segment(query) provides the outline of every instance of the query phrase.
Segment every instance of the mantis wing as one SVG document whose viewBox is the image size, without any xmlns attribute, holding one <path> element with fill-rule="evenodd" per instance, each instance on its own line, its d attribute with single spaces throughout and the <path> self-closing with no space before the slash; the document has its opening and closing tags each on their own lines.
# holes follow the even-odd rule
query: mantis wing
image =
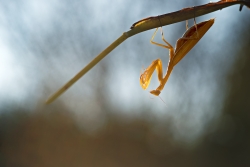
<svg viewBox="0 0 250 167">
<path fill-rule="evenodd" d="M 189 28 L 180 39 L 177 40 L 175 51 L 175 56 L 174 56 L 172 61 L 174 67 L 190 50 L 191 50 L 204 35 L 210 28 L 214 23 L 214 20 L 216 19 L 211 19 L 200 23 L 196 25 L 197 27 L 197 31 L 195 25 Z M 198 36 L 197 34 L 198 32 Z"/>
</svg>

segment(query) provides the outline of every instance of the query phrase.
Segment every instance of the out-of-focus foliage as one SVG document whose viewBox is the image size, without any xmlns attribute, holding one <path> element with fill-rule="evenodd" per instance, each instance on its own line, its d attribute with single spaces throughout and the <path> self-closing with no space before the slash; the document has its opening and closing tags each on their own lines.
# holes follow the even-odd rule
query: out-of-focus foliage
<svg viewBox="0 0 250 167">
<path fill-rule="evenodd" d="M 146 32 L 129 39 L 115 50 L 53 104 L 46 106 L 42 103 L 47 97 L 75 74 L 95 56 L 135 22 L 142 18 L 174 11 L 185 7 L 203 4 L 199 1 L 177 1 L 173 3 L 166 1 L 82 1 L 78 0 L 66 1 L 0 1 L 0 105 L 0 166 L 126 166 L 249 166 L 250 140 L 250 115 L 249 96 L 250 92 L 248 71 L 250 71 L 249 58 L 250 49 L 249 26 L 250 28 L 249 11 L 245 7 L 242 12 L 238 12 L 238 7 L 232 7 L 203 17 L 197 18 L 197 22 L 217 16 L 215 24 L 194 48 L 175 69 L 161 96 L 167 105 L 157 98 L 150 99 L 149 93 L 142 90 L 139 85 L 139 71 L 157 58 L 164 60 L 166 69 L 168 51 L 149 44 L 153 31 Z M 185 30 L 185 22 L 180 24 L 164 27 L 165 37 L 173 45 Z"/>
</svg>

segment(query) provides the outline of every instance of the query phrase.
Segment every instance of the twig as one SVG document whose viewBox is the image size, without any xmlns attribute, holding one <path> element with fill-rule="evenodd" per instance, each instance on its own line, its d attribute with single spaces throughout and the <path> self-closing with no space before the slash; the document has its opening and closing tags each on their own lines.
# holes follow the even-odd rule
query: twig
<svg viewBox="0 0 250 167">
<path fill-rule="evenodd" d="M 238 4 L 241 4 L 240 10 L 242 9 L 243 5 L 248 6 L 246 7 L 250 8 L 250 0 L 222 0 L 220 1 L 203 5 L 187 8 L 174 12 L 158 16 L 146 18 L 139 21 L 133 24 L 130 30 L 124 33 L 116 40 L 109 46 L 98 55 L 85 67 L 75 76 L 68 82 L 56 92 L 50 96 L 46 102 L 46 104 L 48 104 L 52 102 L 63 93 L 78 80 L 85 74 L 100 61 L 114 49 L 124 41 L 128 38 L 136 34 L 155 28 L 162 26 L 168 25 L 179 22 L 189 19 L 193 18 L 194 14 L 194 10 L 195 12 L 195 16 L 198 17 L 215 11 L 220 10 L 227 7 Z M 160 18 L 160 23 L 159 21 Z"/>
</svg>

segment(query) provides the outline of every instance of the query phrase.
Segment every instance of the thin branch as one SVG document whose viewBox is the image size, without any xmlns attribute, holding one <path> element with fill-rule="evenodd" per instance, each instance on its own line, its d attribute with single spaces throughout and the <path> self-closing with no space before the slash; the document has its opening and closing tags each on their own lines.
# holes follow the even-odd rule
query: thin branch
<svg viewBox="0 0 250 167">
<path fill-rule="evenodd" d="M 134 35 L 154 28 L 171 24 L 183 21 L 204 15 L 233 5 L 240 4 L 240 10 L 242 9 L 243 5 L 248 6 L 246 7 L 250 8 L 250 0 L 223 0 L 213 3 L 209 3 L 204 5 L 187 8 L 174 12 L 154 17 L 150 17 L 145 19 L 143 19 L 133 24 L 130 30 L 124 33 L 116 40 L 109 46 L 98 55 L 85 67 L 75 76 L 68 82 L 56 92 L 50 96 L 46 102 L 46 104 L 48 104 L 52 102 L 64 92 L 78 80 L 85 74 L 100 61 L 114 49 L 124 41 L 128 38 Z"/>
<path fill-rule="evenodd" d="M 162 26 L 163 26 L 183 21 L 204 15 L 230 6 L 238 4 L 245 5 L 249 7 L 250 7 L 250 1 L 230 0 L 232 1 L 226 0 L 222 1 L 221 1 L 213 3 L 209 3 L 204 5 L 191 7 L 189 8 L 185 8 L 181 10 L 174 12 L 166 14 L 153 17 L 146 18 L 139 21 L 135 23 L 131 26 L 131 31 L 128 31 L 128 36 L 145 31 Z"/>
</svg>

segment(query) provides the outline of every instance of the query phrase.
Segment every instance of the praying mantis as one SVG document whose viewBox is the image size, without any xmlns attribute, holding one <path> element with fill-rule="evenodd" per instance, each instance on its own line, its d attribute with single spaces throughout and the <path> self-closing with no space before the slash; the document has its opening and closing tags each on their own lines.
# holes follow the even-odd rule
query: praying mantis
<svg viewBox="0 0 250 167">
<path fill-rule="evenodd" d="M 151 90 L 150 93 L 156 96 L 160 96 L 159 95 L 164 88 L 165 85 L 175 65 L 179 63 L 182 58 L 193 48 L 214 23 L 215 19 L 211 19 L 197 24 L 194 17 L 194 25 L 188 29 L 187 22 L 186 23 L 186 32 L 184 33 L 182 37 L 177 40 L 175 50 L 172 46 L 172 45 L 165 40 L 163 32 L 161 27 L 161 34 L 163 42 L 165 42 L 166 45 L 154 42 L 154 38 L 158 30 L 158 28 L 157 27 L 150 41 L 151 43 L 164 48 L 169 49 L 169 60 L 166 74 L 163 78 L 162 62 L 159 58 L 153 61 L 149 67 L 145 69 L 145 70 L 140 76 L 140 83 L 141 87 L 145 90 L 149 86 L 154 70 L 156 69 L 158 75 L 158 79 L 160 84 L 155 90 Z"/>
</svg>

